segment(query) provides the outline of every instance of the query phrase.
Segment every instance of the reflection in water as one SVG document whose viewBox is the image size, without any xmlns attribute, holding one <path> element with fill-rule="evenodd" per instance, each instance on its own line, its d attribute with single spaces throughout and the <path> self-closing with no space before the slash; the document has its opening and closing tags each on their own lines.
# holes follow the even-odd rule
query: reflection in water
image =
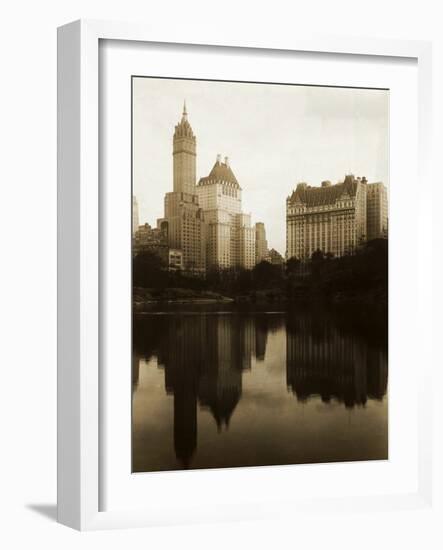
<svg viewBox="0 0 443 550">
<path fill-rule="evenodd" d="M 387 386 L 387 356 L 383 348 L 374 349 L 364 338 L 358 338 L 355 333 L 346 332 L 343 328 L 333 323 L 332 319 L 326 316 L 305 316 L 299 317 L 289 317 L 287 325 L 287 383 L 299 400 L 304 401 L 315 395 L 319 395 L 322 401 L 327 403 L 334 399 L 349 408 L 366 404 L 368 397 L 380 400 L 385 395 Z"/>
<path fill-rule="evenodd" d="M 212 467 L 387 458 L 387 409 L 366 411 L 368 400 L 383 403 L 387 385 L 387 356 L 385 330 L 358 325 L 353 318 L 349 326 L 327 314 L 245 313 L 239 312 L 147 314 L 134 322 L 133 389 L 133 470 L 144 471 Z M 342 442 L 344 422 L 350 423 L 332 404 L 344 404 L 343 411 L 359 406 L 363 411 L 356 419 L 355 426 L 345 427 L 348 433 L 355 432 L 358 440 L 366 433 L 359 455 L 351 438 Z M 338 438 L 326 440 L 320 448 L 313 437 L 325 424 L 323 418 L 328 415 L 332 418 Z M 319 407 L 320 403 L 331 405 L 326 416 Z M 158 383 L 163 368 L 163 389 Z M 317 407 L 306 410 L 306 403 Z M 234 417 L 235 427 L 230 427 Z"/>
</svg>

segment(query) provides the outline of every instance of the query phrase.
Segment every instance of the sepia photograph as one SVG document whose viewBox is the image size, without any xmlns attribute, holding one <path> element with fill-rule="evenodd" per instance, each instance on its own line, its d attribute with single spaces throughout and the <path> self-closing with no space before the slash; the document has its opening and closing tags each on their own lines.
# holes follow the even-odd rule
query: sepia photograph
<svg viewBox="0 0 443 550">
<path fill-rule="evenodd" d="M 299 84 L 220 81 L 132 76 L 132 196 L 132 257 L 132 472 L 143 472 L 381 460 L 388 460 L 388 309 L 389 89 L 312 86 Z"/>
</svg>

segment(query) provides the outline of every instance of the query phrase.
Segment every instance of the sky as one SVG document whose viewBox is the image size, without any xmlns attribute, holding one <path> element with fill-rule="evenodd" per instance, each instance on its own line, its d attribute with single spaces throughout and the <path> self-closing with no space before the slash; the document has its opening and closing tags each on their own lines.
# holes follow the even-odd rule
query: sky
<svg viewBox="0 0 443 550">
<path fill-rule="evenodd" d="M 389 92 L 385 90 L 358 89 L 270 84 L 147 78 L 133 79 L 133 187 L 138 202 L 140 224 L 147 222 L 154 226 L 163 215 L 165 193 L 172 190 L 172 139 L 175 125 L 180 121 L 185 99 L 189 120 L 197 139 L 197 179 L 208 175 L 216 160 L 217 153 L 229 157 L 231 167 L 242 189 L 243 211 L 251 214 L 253 223 L 260 221 L 265 223 L 269 248 L 274 248 L 284 255 L 286 236 L 286 199 L 300 181 L 318 187 L 324 179 L 336 183 L 343 180 L 345 175 L 366 176 L 369 182 L 382 181 L 389 188 Z"/>
</svg>

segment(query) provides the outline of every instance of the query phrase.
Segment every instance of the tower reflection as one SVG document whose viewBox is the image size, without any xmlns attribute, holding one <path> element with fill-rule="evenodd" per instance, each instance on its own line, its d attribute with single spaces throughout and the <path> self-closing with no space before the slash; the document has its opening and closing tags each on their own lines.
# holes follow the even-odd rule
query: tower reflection
<svg viewBox="0 0 443 550">
<path fill-rule="evenodd" d="M 190 465 L 197 446 L 197 403 L 204 409 L 209 410 L 215 421 L 218 430 L 228 429 L 230 420 L 242 394 L 242 372 L 250 369 L 255 358 L 259 361 L 264 359 L 269 325 L 265 314 L 259 316 L 260 321 L 255 317 L 246 314 L 226 315 L 221 313 L 208 315 L 194 314 L 150 316 L 134 325 L 134 366 L 138 354 L 147 359 L 156 354 L 158 366 L 164 368 L 166 393 L 174 396 L 174 450 L 177 458 L 185 468 Z M 138 384 L 138 370 L 133 366 L 133 385 Z"/>
</svg>

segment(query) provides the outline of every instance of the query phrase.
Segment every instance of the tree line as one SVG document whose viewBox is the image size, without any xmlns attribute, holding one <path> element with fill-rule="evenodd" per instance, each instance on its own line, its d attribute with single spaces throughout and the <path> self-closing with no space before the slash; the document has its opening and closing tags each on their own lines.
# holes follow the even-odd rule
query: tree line
<svg viewBox="0 0 443 550">
<path fill-rule="evenodd" d="M 299 299 L 304 296 L 314 296 L 326 298 L 344 293 L 354 293 L 375 292 L 380 296 L 387 296 L 388 268 L 388 241 L 384 239 L 375 239 L 364 244 L 353 253 L 336 258 L 319 250 L 315 251 L 308 262 L 302 262 L 295 257 L 288 259 L 284 265 L 275 265 L 263 260 L 250 270 L 240 268 L 220 269 L 210 269 L 204 277 L 178 271 L 169 271 L 159 256 L 151 251 L 139 252 L 133 259 L 133 286 L 152 289 L 181 288 L 196 290 L 209 290 L 230 296 L 251 295 L 258 292 L 269 291 L 286 299 Z"/>
</svg>

